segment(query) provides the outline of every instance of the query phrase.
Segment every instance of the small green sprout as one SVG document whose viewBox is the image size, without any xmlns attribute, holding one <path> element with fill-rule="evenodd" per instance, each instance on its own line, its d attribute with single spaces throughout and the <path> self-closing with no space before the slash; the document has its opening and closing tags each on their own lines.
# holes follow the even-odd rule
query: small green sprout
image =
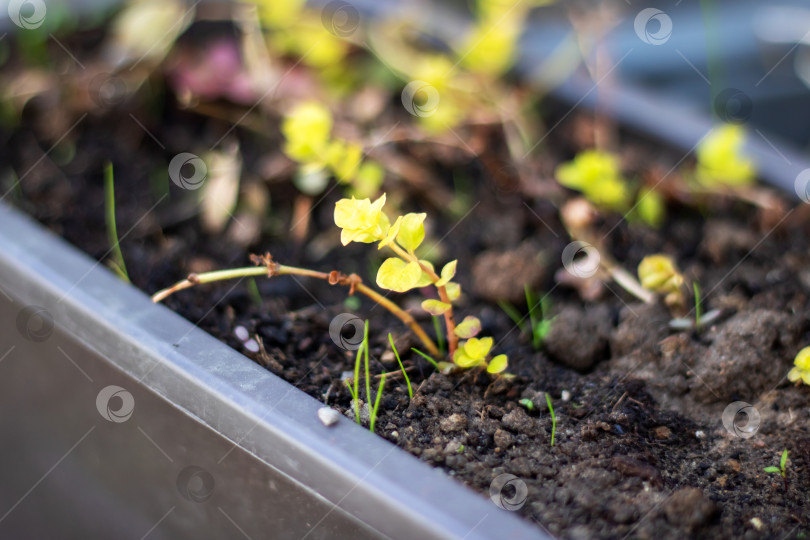
<svg viewBox="0 0 810 540">
<path fill-rule="evenodd" d="M 779 467 L 774 466 L 764 467 L 763 472 L 779 474 L 783 477 L 785 491 L 788 487 L 786 475 L 786 468 L 788 457 L 788 451 L 786 448 L 781 455 L 780 463 Z"/>
<path fill-rule="evenodd" d="M 695 174 L 697 181 L 703 186 L 708 188 L 717 187 L 740 187 L 750 185 L 755 179 L 756 171 L 752 162 L 742 156 L 742 148 L 744 144 L 745 134 L 743 128 L 737 125 L 726 124 L 714 129 L 699 145 L 697 151 L 697 166 Z"/>
<path fill-rule="evenodd" d="M 722 313 L 720 309 L 714 309 L 709 311 L 704 314 L 700 287 L 697 282 L 693 282 L 693 286 L 695 307 L 694 309 L 695 315 L 694 320 L 687 317 L 681 317 L 672 319 L 668 324 L 671 329 L 680 331 L 693 329 L 698 332 L 705 326 L 719 318 Z"/>
<path fill-rule="evenodd" d="M 437 275 L 431 262 L 417 258 L 416 251 L 425 238 L 424 221 L 427 215 L 411 213 L 398 217 L 393 225 L 383 210 L 386 194 L 371 203 L 370 199 L 342 199 L 336 203 L 334 213 L 335 224 L 341 229 L 341 243 L 345 246 L 352 242 L 378 243 L 378 250 L 387 247 L 397 256 L 386 259 L 377 271 L 376 282 L 381 288 L 396 292 L 402 292 L 433 285 L 440 299 L 427 299 L 422 302 L 422 308 L 433 316 L 444 316 L 448 354 L 457 368 L 486 367 L 489 374 L 502 374 L 507 367 L 508 359 L 504 353 L 488 359 L 494 340 L 490 337 L 476 338 L 481 330 L 481 321 L 469 315 L 459 324 L 455 322 L 452 303 L 461 296 L 460 284 L 451 281 L 456 272 L 457 261 L 448 262 Z M 251 259 L 257 266 L 194 274 L 152 295 L 153 302 L 159 302 L 176 292 L 198 285 L 218 281 L 264 276 L 295 275 L 324 280 L 331 285 L 349 286 L 349 295 L 359 292 L 390 311 L 412 330 L 432 356 L 445 356 L 413 317 L 394 302 L 366 285 L 357 274 L 346 275 L 338 271 L 323 272 L 276 263 L 268 252 L 264 256 L 251 255 Z M 442 373 L 448 371 L 446 362 L 433 362 Z"/>
<path fill-rule="evenodd" d="M 413 400 L 413 392 L 411 384 L 409 378 L 400 358 L 392 337 L 391 333 L 389 332 L 388 336 L 390 344 L 405 380 L 408 390 L 409 398 Z"/>
<path fill-rule="evenodd" d="M 791 382 L 796 382 L 800 381 L 810 386 L 810 347 L 805 347 L 797 354 L 794 360 L 794 367 L 788 372 L 788 380 Z"/>
<path fill-rule="evenodd" d="M 437 371 L 442 372 L 442 369 L 439 363 L 436 362 L 434 358 L 423 352 L 413 347 L 410 349 L 421 356 L 429 362 Z"/>
<path fill-rule="evenodd" d="M 354 370 L 354 376 L 352 380 L 346 380 L 346 384 L 353 401 L 357 425 L 361 424 L 359 392 L 360 369 L 361 359 L 363 360 L 364 367 L 366 398 L 370 403 L 371 397 L 371 379 L 369 367 L 369 356 L 368 333 L 369 325 L 367 319 L 364 324 L 364 329 L 363 340 L 360 347 L 357 352 Z M 373 406 L 369 406 L 369 430 L 373 433 L 387 374 L 383 373 L 381 376 Z M 409 394 L 412 398 L 411 388 L 410 383 L 403 367 L 402 371 L 408 384 Z M 395 347 L 394 351 L 399 361 Z M 388 338 L 391 339 L 390 333 Z"/>
<path fill-rule="evenodd" d="M 546 337 L 550 331 L 554 317 L 547 317 L 550 312 L 550 300 L 546 295 L 538 302 L 534 294 L 527 284 L 524 287 L 528 310 L 529 322 L 525 321 L 525 317 L 521 315 L 515 307 L 508 302 L 499 300 L 498 305 L 510 318 L 523 333 L 531 333 L 532 341 L 532 346 L 535 350 L 539 349 Z M 538 305 L 540 309 L 538 313 Z"/>
<path fill-rule="evenodd" d="M 551 437 L 550 446 L 554 446 L 555 435 L 556 431 L 556 418 L 553 407 L 551 398 L 548 392 L 546 392 L 545 397 L 547 404 L 552 420 L 552 433 Z"/>
<path fill-rule="evenodd" d="M 105 211 L 107 234 L 112 256 L 110 263 L 111 267 L 121 279 L 129 283 L 130 281 L 118 238 L 116 220 L 116 211 L 114 191 L 114 180 L 113 167 L 112 163 L 108 162 L 105 167 L 104 175 L 105 181 Z"/>
<path fill-rule="evenodd" d="M 384 387 L 387 373 L 383 373 L 381 377 L 373 407 L 370 410 L 370 421 L 369 430 L 374 434 L 374 428 Z"/>
<path fill-rule="evenodd" d="M 530 399 L 526 398 L 522 398 L 518 403 L 525 408 L 528 412 L 533 412 L 535 408 L 534 402 Z"/>
<path fill-rule="evenodd" d="M 546 295 L 537 303 L 534 295 L 528 286 L 524 286 L 525 293 L 529 312 L 531 332 L 532 332 L 532 345 L 535 350 L 539 349 L 545 338 L 550 331 L 554 317 L 549 318 L 550 308 L 550 298 Z M 537 306 L 540 305 L 540 314 L 537 313 Z"/>
</svg>

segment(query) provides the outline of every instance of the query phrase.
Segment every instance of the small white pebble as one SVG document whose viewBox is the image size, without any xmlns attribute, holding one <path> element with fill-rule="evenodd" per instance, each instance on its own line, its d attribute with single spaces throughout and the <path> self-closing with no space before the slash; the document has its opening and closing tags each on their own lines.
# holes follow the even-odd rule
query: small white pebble
<svg viewBox="0 0 810 540">
<path fill-rule="evenodd" d="M 701 430 L 699 430 L 695 432 L 695 434 L 696 438 L 700 439 L 704 439 L 706 437 L 705 433 Z"/>
<path fill-rule="evenodd" d="M 398 431 L 395 430 L 390 433 L 390 436 L 394 438 L 398 438 L 399 434 Z"/>
<path fill-rule="evenodd" d="M 760 518 L 756 517 L 752 517 L 749 521 L 756 530 L 758 531 L 762 530 L 762 529 L 764 525 Z"/>
<path fill-rule="evenodd" d="M 571 393 L 568 391 L 567 390 L 563 390 L 561 393 L 561 397 L 562 401 L 566 402 L 570 401 L 571 397 Z"/>
<path fill-rule="evenodd" d="M 340 417 L 340 413 L 330 407 L 323 407 L 317 410 L 318 417 L 323 424 L 328 427 L 333 425 L 337 423 Z"/>
<path fill-rule="evenodd" d="M 260 348 L 257 342 L 253 339 L 250 339 L 244 342 L 244 344 L 245 348 L 249 351 L 254 353 L 258 353 L 260 349 Z"/>
<path fill-rule="evenodd" d="M 248 330 L 243 326 L 238 326 L 234 328 L 234 334 L 240 341 L 244 342 L 248 340 L 250 336 Z"/>
</svg>

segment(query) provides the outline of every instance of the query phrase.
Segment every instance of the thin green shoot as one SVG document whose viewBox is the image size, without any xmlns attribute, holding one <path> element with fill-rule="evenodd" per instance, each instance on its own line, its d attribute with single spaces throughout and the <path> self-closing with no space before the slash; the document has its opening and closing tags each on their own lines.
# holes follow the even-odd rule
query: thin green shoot
<svg viewBox="0 0 810 540">
<path fill-rule="evenodd" d="M 441 324 L 440 320 L 438 316 L 432 316 L 435 334 L 437 339 L 437 344 L 441 355 L 443 356 L 445 353 L 445 345 L 444 336 L 441 328 Z"/>
<path fill-rule="evenodd" d="M 534 296 L 528 284 L 524 284 L 524 291 L 527 303 L 528 311 L 530 322 L 530 326 L 532 330 L 532 345 L 535 350 L 540 345 L 537 342 L 535 329 L 537 325 L 538 320 L 536 312 L 536 308 L 537 308 Z M 542 319 L 542 312 L 541 317 Z"/>
<path fill-rule="evenodd" d="M 423 352 L 417 349 L 412 347 L 411 350 L 424 358 L 434 366 L 437 371 L 441 371 L 439 366 L 437 362 L 430 356 Z"/>
<path fill-rule="evenodd" d="M 250 277 L 247 281 L 247 291 L 253 303 L 256 307 L 262 307 L 263 301 L 255 279 Z"/>
<path fill-rule="evenodd" d="M 409 397 L 411 399 L 413 399 L 413 392 L 411 384 L 408 376 L 399 355 L 394 343 L 390 331 L 388 335 L 391 346 L 396 358 L 407 385 Z"/>
<path fill-rule="evenodd" d="M 701 326 L 702 310 L 701 302 L 700 289 L 699 284 L 695 281 L 693 283 L 693 287 L 695 303 L 695 328 L 699 330 Z"/>
<path fill-rule="evenodd" d="M 377 415 L 379 408 L 387 374 L 381 374 L 380 383 L 378 387 L 376 396 L 374 404 L 370 411 L 370 422 L 369 429 L 373 434 Z"/>
<path fill-rule="evenodd" d="M 356 416 L 356 421 L 359 425 L 360 423 L 359 411 L 357 397 L 355 389 L 353 389 L 353 381 L 346 380 L 345 383 L 352 398 L 352 402 L 354 405 Z"/>
<path fill-rule="evenodd" d="M 538 350 L 551 329 L 553 318 L 548 318 L 548 314 L 551 310 L 550 299 L 547 294 L 538 302 L 535 296 L 527 284 L 524 287 L 529 314 L 532 334 L 532 343 L 533 349 Z M 541 308 L 537 314 L 537 308 L 538 304 Z"/>
<path fill-rule="evenodd" d="M 369 325 L 367 319 L 364 326 L 364 337 L 363 341 L 364 359 L 365 377 L 366 393 L 366 397 L 368 403 L 371 399 L 371 392 L 369 366 L 369 358 L 368 335 L 368 331 Z"/>
<path fill-rule="evenodd" d="M 527 331 L 524 319 L 513 305 L 508 302 L 502 300 L 497 302 L 499 306 L 509 317 L 520 330 L 525 333 Z"/>
<path fill-rule="evenodd" d="M 114 190 L 114 183 L 113 166 L 111 162 L 107 162 L 104 173 L 105 183 L 105 206 L 106 224 L 108 240 L 112 254 L 112 268 L 120 278 L 129 283 L 130 281 L 120 246 L 117 230 Z"/>
<path fill-rule="evenodd" d="M 360 347 L 357 351 L 357 353 L 354 370 L 354 375 L 352 383 L 353 385 L 353 392 L 350 385 L 350 393 L 352 396 L 355 410 L 356 422 L 360 424 L 359 387 L 360 367 L 363 351 L 367 346 L 367 331 L 364 335 L 364 339 Z M 365 327 L 367 330 L 368 324 L 366 320 Z"/>
<path fill-rule="evenodd" d="M 556 429 L 556 418 L 550 396 L 546 391 L 545 396 L 548 408 L 550 412 L 552 420 L 552 432 L 550 446 L 554 446 L 555 437 Z"/>
</svg>

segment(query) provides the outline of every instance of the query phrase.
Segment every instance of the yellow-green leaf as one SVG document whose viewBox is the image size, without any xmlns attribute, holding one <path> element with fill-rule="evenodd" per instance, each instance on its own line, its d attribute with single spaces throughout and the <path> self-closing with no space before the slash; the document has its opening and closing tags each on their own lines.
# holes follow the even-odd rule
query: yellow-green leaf
<svg viewBox="0 0 810 540">
<path fill-rule="evenodd" d="M 421 244 L 425 236 L 424 221 L 426 217 L 426 213 L 410 213 L 403 216 L 403 221 L 397 239 L 400 245 L 407 250 L 412 252 Z"/>
<path fill-rule="evenodd" d="M 465 342 L 463 347 L 465 354 L 471 358 L 483 360 L 489 352 L 493 344 L 493 337 L 477 338 L 474 337 Z"/>
<path fill-rule="evenodd" d="M 458 366 L 465 369 L 474 367 L 483 363 L 485 358 L 473 358 L 467 355 L 463 347 L 459 347 L 455 352 L 453 358 L 454 363 Z"/>
<path fill-rule="evenodd" d="M 457 336 L 463 339 L 468 339 L 477 335 L 481 330 L 481 323 L 479 319 L 473 316 L 467 316 L 462 322 L 455 327 L 454 332 Z"/>
<path fill-rule="evenodd" d="M 452 308 L 450 304 L 433 299 L 429 299 L 423 301 L 421 305 L 423 309 L 432 315 L 438 316 L 442 315 L 446 312 Z"/>
<path fill-rule="evenodd" d="M 453 260 L 445 265 L 442 269 L 440 279 L 436 282 L 436 286 L 439 287 L 446 285 L 455 275 L 456 272 L 457 260 Z"/>
<path fill-rule="evenodd" d="M 388 258 L 381 266 L 377 275 L 376 282 L 379 287 L 397 292 L 405 292 L 415 287 L 420 277 L 422 271 L 417 262 L 406 262 L 398 258 Z"/>
<path fill-rule="evenodd" d="M 433 283 L 431 276 L 423 271 L 421 275 L 419 280 L 415 286 L 418 288 L 428 286 Z M 426 260 L 420 260 L 420 262 L 423 266 L 428 268 L 432 271 L 434 271 L 434 267 L 433 264 Z"/>
<path fill-rule="evenodd" d="M 459 298 L 461 291 L 461 287 L 458 283 L 450 282 L 445 285 L 445 289 L 449 300 L 452 302 Z"/>
<path fill-rule="evenodd" d="M 403 217 L 401 215 L 390 227 L 385 237 L 378 245 L 378 250 L 389 245 L 393 242 L 397 235 L 401 225 Z"/>
<path fill-rule="evenodd" d="M 494 374 L 501 373 L 506 369 L 508 364 L 508 360 L 507 355 L 501 354 L 494 357 L 489 363 L 487 368 L 487 372 Z"/>
</svg>

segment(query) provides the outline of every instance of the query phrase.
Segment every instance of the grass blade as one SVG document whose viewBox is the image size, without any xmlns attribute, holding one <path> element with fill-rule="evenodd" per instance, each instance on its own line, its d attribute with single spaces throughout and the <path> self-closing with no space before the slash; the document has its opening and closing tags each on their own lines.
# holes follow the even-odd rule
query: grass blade
<svg viewBox="0 0 810 540">
<path fill-rule="evenodd" d="M 108 240 L 112 254 L 113 269 L 126 283 L 130 281 L 118 238 L 116 222 L 116 215 L 114 191 L 114 181 L 113 166 L 111 162 L 106 162 L 104 173 L 105 189 L 105 210 L 106 224 Z"/>
<path fill-rule="evenodd" d="M 391 346 L 404 377 L 406 382 L 410 399 L 413 399 L 413 393 L 411 384 L 409 378 L 403 365 L 397 350 L 393 341 L 391 333 L 389 332 L 388 336 Z"/>
<path fill-rule="evenodd" d="M 370 411 L 370 423 L 369 430 L 373 433 L 379 406 L 383 392 L 386 377 L 387 373 L 382 373 L 376 396 L 373 408 Z"/>
</svg>

